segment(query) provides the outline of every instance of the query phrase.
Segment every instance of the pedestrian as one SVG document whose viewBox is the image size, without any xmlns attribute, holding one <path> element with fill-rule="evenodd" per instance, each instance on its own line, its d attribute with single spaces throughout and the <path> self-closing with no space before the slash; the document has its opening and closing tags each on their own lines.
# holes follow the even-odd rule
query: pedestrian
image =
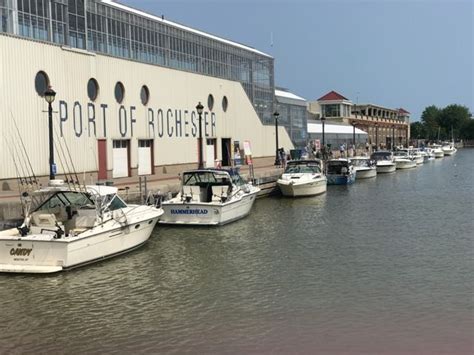
<svg viewBox="0 0 474 355">
<path fill-rule="evenodd" d="M 339 148 L 340 152 L 340 158 L 343 158 L 345 155 L 345 145 L 346 144 L 342 143 Z"/>
<path fill-rule="evenodd" d="M 368 156 L 369 153 L 369 146 L 370 148 L 368 141 L 367 140 L 365 146 L 366 148 L 366 152 Z"/>
</svg>

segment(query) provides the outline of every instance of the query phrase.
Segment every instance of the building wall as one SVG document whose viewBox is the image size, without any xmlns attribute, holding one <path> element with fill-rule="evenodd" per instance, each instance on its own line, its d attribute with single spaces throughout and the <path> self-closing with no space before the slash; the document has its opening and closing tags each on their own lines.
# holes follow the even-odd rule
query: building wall
<svg viewBox="0 0 474 355">
<path fill-rule="evenodd" d="M 204 106 L 203 123 L 203 135 L 209 138 L 217 138 L 217 156 L 221 155 L 221 138 L 229 138 L 234 141 L 250 140 L 254 157 L 272 156 L 274 152 L 275 131 L 273 126 L 263 126 L 241 83 L 112 57 L 6 35 L 0 35 L 0 71 L 0 94 L 2 101 L 0 108 L 2 143 L 1 156 L 2 162 L 6 162 L 0 171 L 0 179 L 16 177 L 16 173 L 12 158 L 21 156 L 20 152 L 7 148 L 20 142 L 15 128 L 17 124 L 36 174 L 45 175 L 49 174 L 48 157 L 48 135 L 47 102 L 35 92 L 34 79 L 39 70 L 46 72 L 57 95 L 53 107 L 56 144 L 62 136 L 69 147 L 77 171 L 97 171 L 97 138 L 107 138 L 107 169 L 112 170 L 112 139 L 131 139 L 131 168 L 136 168 L 138 139 L 154 139 L 154 165 L 169 165 L 196 162 L 198 157 L 196 104 L 200 101 Z M 92 103 L 87 94 L 87 83 L 90 78 L 96 78 L 100 89 L 98 98 Z M 125 99 L 120 105 L 114 98 L 114 88 L 118 80 L 125 86 Z M 287 147 L 293 146 L 285 129 L 281 127 L 279 131 L 280 145 Z M 140 92 L 142 85 L 146 85 L 150 92 L 150 99 L 146 107 L 141 103 Z M 214 106 L 211 111 L 207 106 L 209 93 L 214 96 Z M 228 101 L 228 110 L 224 112 L 222 102 L 224 95 Z M 60 174 L 61 170 L 60 162 L 56 159 Z"/>
</svg>

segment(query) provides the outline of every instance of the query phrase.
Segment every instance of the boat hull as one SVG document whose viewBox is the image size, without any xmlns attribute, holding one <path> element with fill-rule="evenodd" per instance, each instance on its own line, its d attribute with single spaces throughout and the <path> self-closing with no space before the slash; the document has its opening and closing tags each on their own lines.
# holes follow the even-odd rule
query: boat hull
<svg viewBox="0 0 474 355">
<path fill-rule="evenodd" d="M 298 197 L 313 196 L 325 193 L 327 190 L 327 179 L 319 179 L 312 181 L 308 181 L 304 183 L 292 183 L 292 181 L 284 180 L 278 180 L 277 183 L 280 189 L 283 196 L 294 197 Z"/>
<path fill-rule="evenodd" d="M 372 178 L 376 177 L 377 173 L 377 172 L 376 168 L 371 168 L 367 169 L 356 169 L 356 178 L 359 179 L 363 179 Z"/>
<path fill-rule="evenodd" d="M 443 158 L 444 156 L 444 152 L 442 151 L 436 151 L 434 152 L 435 158 Z"/>
<path fill-rule="evenodd" d="M 356 178 L 356 173 L 351 173 L 353 174 L 343 175 L 332 175 L 328 174 L 327 177 L 327 181 L 328 185 L 347 185 L 352 184 L 355 182 Z"/>
<path fill-rule="evenodd" d="M 396 169 L 408 169 L 415 168 L 417 165 L 415 161 L 411 161 L 412 160 L 408 161 L 396 161 Z"/>
<path fill-rule="evenodd" d="M 101 225 L 94 227 L 75 236 L 71 236 L 55 239 L 52 235 L 34 234 L 23 237 L 13 236 L 14 230 L 5 231 L 0 237 L 0 272 L 27 273 L 52 273 L 89 264 L 119 255 L 137 248 L 144 244 L 149 238 L 159 218 L 163 212 L 157 209 L 155 214 L 148 211 L 127 216 L 127 225 L 123 225 L 118 218 L 109 220 Z M 10 232 L 11 236 L 6 236 Z"/>
<path fill-rule="evenodd" d="M 187 225 L 223 225 L 237 220 L 243 218 L 248 215 L 256 199 L 257 194 L 260 190 L 255 188 L 249 193 L 244 195 L 239 199 L 227 203 L 187 202 L 173 201 L 173 200 L 162 202 L 162 208 L 164 213 L 159 223 L 164 224 Z"/>
<path fill-rule="evenodd" d="M 394 164 L 381 165 L 377 164 L 376 168 L 377 172 L 377 174 L 382 173 L 392 173 L 396 171 L 396 164 L 392 163 Z"/>
</svg>

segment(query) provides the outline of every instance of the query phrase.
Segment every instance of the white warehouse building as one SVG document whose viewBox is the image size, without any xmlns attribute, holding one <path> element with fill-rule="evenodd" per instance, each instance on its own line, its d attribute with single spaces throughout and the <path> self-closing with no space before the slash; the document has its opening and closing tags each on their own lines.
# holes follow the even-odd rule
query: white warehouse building
<svg viewBox="0 0 474 355">
<path fill-rule="evenodd" d="M 63 0 L 7 0 L 0 3 L 0 74 L 1 160 L 0 180 L 12 179 L 22 174 L 21 168 L 27 159 L 37 176 L 49 176 L 48 105 L 43 95 L 49 85 L 57 94 L 52 106 L 56 164 L 58 176 L 68 169 L 66 159 L 69 155 L 77 172 L 91 174 L 100 180 L 143 175 L 158 174 L 166 166 L 196 166 L 199 158 L 199 118 L 195 107 L 200 101 L 204 107 L 202 115 L 203 159 L 209 167 L 217 159 L 230 166 L 235 150 L 250 146 L 254 160 L 275 155 L 275 130 L 272 113 L 275 109 L 274 60 L 271 56 L 249 47 L 180 25 L 108 0 L 67 1 Z M 293 145 L 285 127 L 279 127 L 280 145 L 289 150 Z"/>
</svg>

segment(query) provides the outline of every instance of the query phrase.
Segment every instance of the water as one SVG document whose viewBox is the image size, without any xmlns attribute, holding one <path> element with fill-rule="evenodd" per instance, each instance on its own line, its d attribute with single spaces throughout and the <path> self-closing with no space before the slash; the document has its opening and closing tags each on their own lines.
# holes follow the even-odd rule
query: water
<svg viewBox="0 0 474 355">
<path fill-rule="evenodd" d="M 158 227 L 147 246 L 125 256 L 73 271 L 51 276 L 0 275 L 0 353 L 104 353 L 147 352 L 151 353 L 272 354 L 306 353 L 359 354 L 469 354 L 474 352 L 474 273 L 473 252 L 474 150 L 459 150 L 457 155 L 428 163 L 416 169 L 385 175 L 347 187 L 330 186 L 326 195 L 313 198 L 293 199 L 275 197 L 258 200 L 252 215 L 241 221 L 219 228 L 184 228 Z"/>
</svg>

